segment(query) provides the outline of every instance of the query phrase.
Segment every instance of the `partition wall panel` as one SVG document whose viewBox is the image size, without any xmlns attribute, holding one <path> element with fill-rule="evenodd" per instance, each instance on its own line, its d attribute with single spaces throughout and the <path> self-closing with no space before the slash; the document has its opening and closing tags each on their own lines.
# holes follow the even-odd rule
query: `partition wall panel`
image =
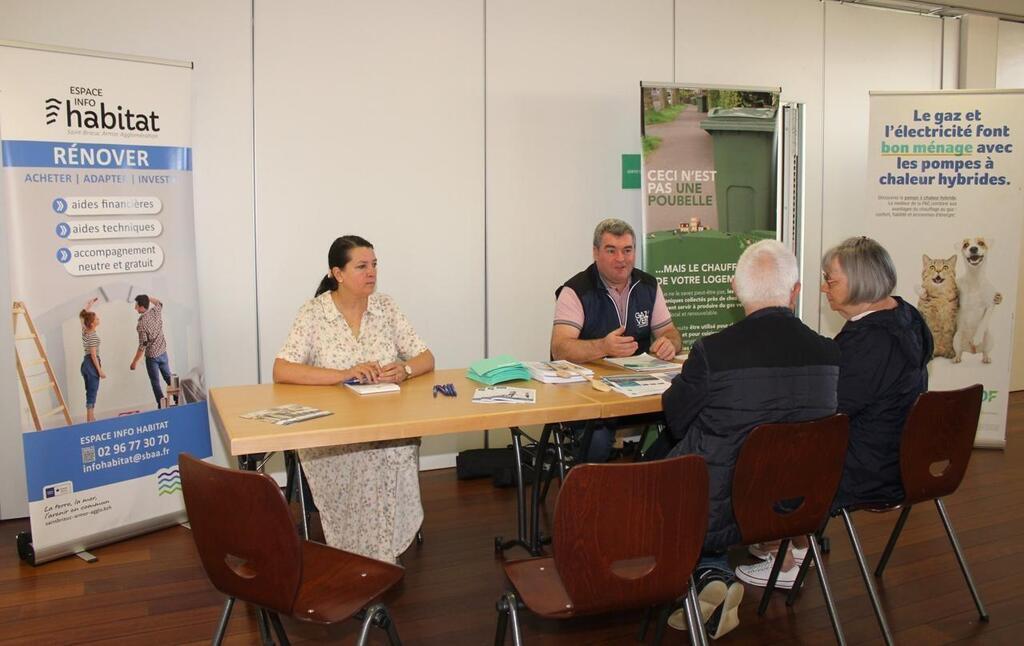
<svg viewBox="0 0 1024 646">
<path fill-rule="evenodd" d="M 334 237 L 358 233 L 375 245 L 379 262 L 378 291 L 392 295 L 436 356 L 438 367 L 464 366 L 484 355 L 483 46 L 483 3 L 478 0 L 343 2 L 312 0 L 299 5 L 259 0 L 254 4 L 254 86 L 257 272 L 244 278 L 258 293 L 259 343 L 263 382 L 270 381 L 273 361 L 301 304 L 310 298 L 327 269 L 327 250 Z M 454 438 L 424 444 L 424 465 L 431 455 L 455 450 Z"/>
<path fill-rule="evenodd" d="M 621 217 L 640 231 L 640 191 L 621 189 L 621 154 L 640 152 L 639 121 L 639 81 L 672 81 L 672 1 L 626 2 L 615 0 L 490 0 L 486 4 L 487 134 L 486 185 L 487 194 L 488 348 L 490 355 L 509 353 L 520 359 L 547 359 L 556 287 L 592 262 L 592 232 L 597 222 L 606 217 Z"/>
<path fill-rule="evenodd" d="M 998 28 L 996 84 L 997 88 L 1024 88 L 1024 24 L 1000 21 Z M 1014 322 L 1013 366 L 1011 370 L 1010 390 L 1024 390 L 1024 316 L 1020 310 L 1024 303 L 1024 262 L 1019 269 L 1017 304 L 1018 302 L 1018 312 Z M 1024 249 L 1024 240 L 1022 240 L 1020 249 Z"/>
<path fill-rule="evenodd" d="M 868 234 L 861 226 L 867 202 L 866 174 L 869 106 L 869 90 L 928 90 L 941 88 L 942 75 L 942 19 L 873 8 L 848 6 L 830 2 L 825 4 L 824 63 L 824 103 L 822 244 L 824 250 L 850 236 Z M 823 304 L 820 331 L 831 337 L 842 327 L 844 320 Z"/>
</svg>

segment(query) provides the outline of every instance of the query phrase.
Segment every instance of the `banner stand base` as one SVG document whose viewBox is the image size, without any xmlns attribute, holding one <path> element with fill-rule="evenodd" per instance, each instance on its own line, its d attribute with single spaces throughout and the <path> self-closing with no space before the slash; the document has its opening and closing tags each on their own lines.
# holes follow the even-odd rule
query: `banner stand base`
<svg viewBox="0 0 1024 646">
<path fill-rule="evenodd" d="M 30 531 L 19 532 L 16 536 L 17 552 L 20 559 L 35 567 L 35 555 L 32 543 L 32 535 Z"/>
<path fill-rule="evenodd" d="M 75 555 L 87 563 L 93 563 L 98 561 L 98 557 L 87 551 L 83 551 L 75 552 Z"/>
</svg>

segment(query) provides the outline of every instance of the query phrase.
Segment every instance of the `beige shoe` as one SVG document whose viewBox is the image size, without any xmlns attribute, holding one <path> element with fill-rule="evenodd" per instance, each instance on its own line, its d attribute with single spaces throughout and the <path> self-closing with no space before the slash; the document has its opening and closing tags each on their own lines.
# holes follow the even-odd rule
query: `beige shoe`
<svg viewBox="0 0 1024 646">
<path fill-rule="evenodd" d="M 716 580 L 705 585 L 698 595 L 702 623 L 707 622 L 716 609 L 726 600 L 728 589 L 724 581 Z M 684 631 L 688 630 L 685 608 L 679 608 L 669 616 L 668 625 L 677 630 Z"/>
</svg>

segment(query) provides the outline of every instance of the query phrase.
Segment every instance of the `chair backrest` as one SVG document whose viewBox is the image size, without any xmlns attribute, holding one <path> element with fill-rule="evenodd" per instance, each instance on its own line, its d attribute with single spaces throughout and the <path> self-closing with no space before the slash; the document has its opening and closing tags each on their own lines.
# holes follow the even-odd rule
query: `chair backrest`
<svg viewBox="0 0 1024 646">
<path fill-rule="evenodd" d="M 206 463 L 182 452 L 179 457 L 182 490 L 193 536 L 204 568 L 212 584 L 224 594 L 282 613 L 291 614 L 302 573 L 302 547 L 282 493 L 273 479 L 261 473 L 233 470 Z"/>
<path fill-rule="evenodd" d="M 567 476 L 559 493 L 555 511 L 553 546 L 555 565 L 572 602 L 575 614 L 596 613 L 614 609 L 645 607 L 667 602 L 683 595 L 700 553 L 708 522 L 708 474 L 703 458 L 691 455 L 661 461 L 621 464 L 586 464 L 574 467 Z"/>
<path fill-rule="evenodd" d="M 976 384 L 960 390 L 927 392 L 920 395 L 912 408 L 903 431 L 900 450 L 901 476 L 905 493 L 905 505 L 950 495 L 957 489 L 966 472 L 978 425 L 982 401 L 982 385 Z"/>
<path fill-rule="evenodd" d="M 808 534 L 818 530 L 826 519 L 841 478 L 848 440 L 849 420 L 845 415 L 834 415 L 818 420 L 805 422 L 761 425 L 752 430 L 744 442 L 734 470 L 732 489 L 732 508 L 744 542 L 748 544 Z"/>
</svg>

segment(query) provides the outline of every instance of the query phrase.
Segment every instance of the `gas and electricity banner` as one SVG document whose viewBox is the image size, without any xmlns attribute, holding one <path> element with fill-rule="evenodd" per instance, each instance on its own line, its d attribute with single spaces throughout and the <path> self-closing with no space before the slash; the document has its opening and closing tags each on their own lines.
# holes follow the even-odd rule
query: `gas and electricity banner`
<svg viewBox="0 0 1024 646">
<path fill-rule="evenodd" d="M 33 560 L 38 563 L 184 520 L 177 456 L 182 450 L 204 458 L 211 455 L 200 338 L 193 222 L 190 128 L 190 67 L 178 64 L 69 53 L 0 43 L 0 139 L 2 146 L 3 211 L 11 285 L 17 378 L 21 428 L 2 428 L 1 433 L 22 433 L 31 521 Z M 135 297 L 147 295 L 150 309 L 142 310 Z"/>
<path fill-rule="evenodd" d="M 867 174 L 867 200 L 863 231 L 889 249 L 898 271 L 897 293 L 920 310 L 932 331 L 936 348 L 929 366 L 929 388 L 944 391 L 979 383 L 985 387 L 976 445 L 1004 447 L 1013 341 L 1012 337 L 1020 257 L 1021 219 L 1024 214 L 1024 91 L 949 91 L 896 93 L 877 92 L 870 95 L 870 126 Z"/>
<path fill-rule="evenodd" d="M 702 337 L 722 329 L 743 318 L 743 310 L 729 286 L 739 256 L 753 241 L 778 238 L 778 189 L 779 89 L 735 89 L 642 83 L 641 128 L 643 149 L 642 180 L 644 238 L 644 269 L 657 278 L 685 347 Z"/>
</svg>

